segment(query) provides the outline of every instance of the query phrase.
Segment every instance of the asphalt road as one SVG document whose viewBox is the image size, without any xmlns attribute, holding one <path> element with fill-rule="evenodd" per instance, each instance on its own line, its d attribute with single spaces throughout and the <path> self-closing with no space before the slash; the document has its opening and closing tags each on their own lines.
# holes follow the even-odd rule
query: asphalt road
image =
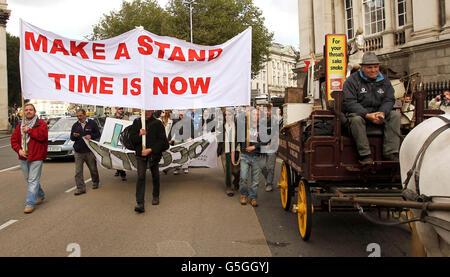
<svg viewBox="0 0 450 277">
<path fill-rule="evenodd" d="M 74 178 L 74 162 L 60 161 L 45 161 L 41 180 L 47 199 L 31 214 L 27 215 L 22 212 L 26 194 L 26 187 L 20 167 L 0 172 L 0 256 L 31 256 L 62 257 L 71 255 L 87 257 L 143 256 L 150 257 L 169 257 L 174 256 L 195 257 L 367 257 L 370 253 L 367 249 L 368 244 L 377 243 L 380 247 L 382 257 L 403 257 L 409 255 L 410 247 L 409 243 L 410 233 L 406 227 L 383 227 L 367 222 L 355 212 L 333 213 L 318 212 L 313 215 L 313 230 L 310 242 L 303 242 L 298 234 L 297 215 L 282 210 L 278 189 L 272 192 L 265 192 L 263 186 L 265 180 L 261 179 L 259 195 L 260 207 L 241 206 L 237 195 L 231 198 L 224 194 L 223 171 L 220 165 L 214 169 L 192 169 L 188 175 L 161 175 L 161 205 L 151 206 L 151 183 L 147 184 L 146 199 L 146 214 L 134 213 L 136 173 L 129 173 L 127 183 L 113 176 L 114 172 L 100 168 L 100 189 L 91 191 L 89 182 L 87 195 L 73 196 Z M 17 157 L 13 151 L 5 147 L 0 149 L 2 170 L 17 165 Z M 280 166 L 278 162 L 275 180 L 279 178 Z M 91 178 L 85 166 L 85 180 Z M 148 183 L 152 179 L 148 173 Z"/>
<path fill-rule="evenodd" d="M 10 137 L 1 137 L 0 140 L 0 171 L 19 165 L 17 155 L 14 150 L 12 150 L 10 141 Z"/>
</svg>

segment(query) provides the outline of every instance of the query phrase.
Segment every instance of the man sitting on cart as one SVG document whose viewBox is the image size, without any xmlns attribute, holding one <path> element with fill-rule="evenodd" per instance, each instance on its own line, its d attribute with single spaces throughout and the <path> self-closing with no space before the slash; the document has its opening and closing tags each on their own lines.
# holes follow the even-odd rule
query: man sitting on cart
<svg viewBox="0 0 450 277">
<path fill-rule="evenodd" d="M 343 106 L 343 111 L 346 115 L 348 120 L 347 124 L 352 136 L 355 141 L 361 164 L 372 164 L 373 160 L 367 135 L 366 128 L 370 125 L 383 126 L 384 135 L 383 146 L 383 156 L 385 160 L 394 161 L 398 161 L 398 155 L 400 144 L 400 137 L 396 134 L 400 134 L 401 114 L 392 110 L 395 102 L 394 89 L 388 78 L 381 73 L 379 68 L 380 62 L 376 55 L 372 52 L 366 52 L 363 57 L 360 70 L 352 74 L 346 81 L 343 88 L 344 95 Z"/>
</svg>

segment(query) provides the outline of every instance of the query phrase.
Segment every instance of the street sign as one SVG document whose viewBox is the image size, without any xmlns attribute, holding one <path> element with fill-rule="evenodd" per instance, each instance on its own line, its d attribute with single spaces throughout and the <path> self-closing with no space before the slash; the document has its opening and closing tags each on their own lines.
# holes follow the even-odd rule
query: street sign
<svg viewBox="0 0 450 277">
<path fill-rule="evenodd" d="M 331 96 L 331 92 L 335 90 L 342 90 L 346 78 L 347 68 L 347 40 L 346 35 L 333 34 L 331 35 L 326 35 L 325 54 L 326 64 L 326 68 L 327 100 L 334 100 Z"/>
</svg>

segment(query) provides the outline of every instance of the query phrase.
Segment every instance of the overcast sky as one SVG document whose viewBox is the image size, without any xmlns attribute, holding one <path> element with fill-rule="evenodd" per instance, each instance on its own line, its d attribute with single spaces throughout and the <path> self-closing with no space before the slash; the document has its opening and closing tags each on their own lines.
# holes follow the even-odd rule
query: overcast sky
<svg viewBox="0 0 450 277">
<path fill-rule="evenodd" d="M 91 33 L 93 24 L 94 26 L 104 14 L 108 14 L 113 10 L 119 10 L 121 6 L 122 0 L 6 0 L 8 5 L 8 9 L 11 10 L 11 15 L 7 25 L 7 31 L 15 36 L 19 36 L 20 29 L 19 22 L 20 18 L 36 26 L 69 38 L 78 39 L 83 39 Z M 297 0 L 253 0 L 254 4 L 262 10 L 266 25 L 270 32 L 274 32 L 274 41 L 286 45 L 293 45 L 297 50 L 299 45 L 298 32 L 298 15 Z M 168 0 L 157 0 L 163 8 L 167 4 Z"/>
</svg>

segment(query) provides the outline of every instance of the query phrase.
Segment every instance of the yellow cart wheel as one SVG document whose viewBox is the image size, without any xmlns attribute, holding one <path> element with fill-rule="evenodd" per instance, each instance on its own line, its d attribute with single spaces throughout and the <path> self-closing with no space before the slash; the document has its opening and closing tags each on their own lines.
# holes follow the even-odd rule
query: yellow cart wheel
<svg viewBox="0 0 450 277">
<path fill-rule="evenodd" d="M 280 179 L 280 183 L 279 183 L 281 199 L 282 206 L 285 211 L 289 211 L 291 205 L 291 201 L 293 193 L 291 174 L 291 171 L 290 166 L 283 162 L 281 169 Z"/>
<path fill-rule="evenodd" d="M 312 224 L 312 209 L 313 209 L 311 201 L 311 195 L 310 188 L 306 180 L 302 179 L 299 184 L 298 188 L 297 207 L 297 211 L 299 230 L 301 236 L 304 241 L 309 240 L 311 232 Z"/>
</svg>

